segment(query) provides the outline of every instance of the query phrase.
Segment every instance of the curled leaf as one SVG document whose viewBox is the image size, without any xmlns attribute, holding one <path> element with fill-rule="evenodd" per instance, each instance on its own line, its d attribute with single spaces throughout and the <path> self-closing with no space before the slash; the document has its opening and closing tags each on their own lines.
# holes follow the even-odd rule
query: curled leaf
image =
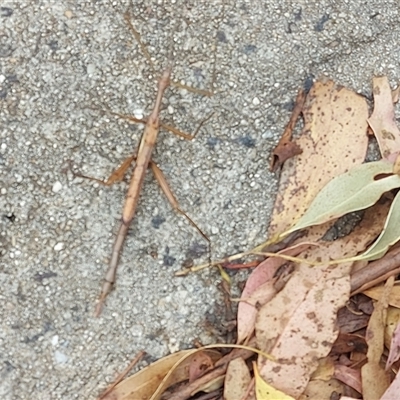
<svg viewBox="0 0 400 400">
<path fill-rule="evenodd" d="M 399 228 L 400 224 L 400 191 L 396 196 L 391 205 L 383 230 L 372 246 L 368 250 L 362 254 L 356 257 L 357 260 L 367 260 L 372 261 L 380 258 L 388 251 L 389 247 L 393 245 L 400 240 L 400 232 Z M 396 177 L 397 175 L 392 176 Z"/>
</svg>

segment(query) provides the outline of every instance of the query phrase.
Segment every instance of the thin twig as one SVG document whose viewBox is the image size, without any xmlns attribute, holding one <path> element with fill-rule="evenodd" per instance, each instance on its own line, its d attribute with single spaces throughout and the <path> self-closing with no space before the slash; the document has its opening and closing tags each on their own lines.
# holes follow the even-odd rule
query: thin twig
<svg viewBox="0 0 400 400">
<path fill-rule="evenodd" d="M 142 349 L 137 355 L 130 363 L 126 369 L 121 373 L 118 376 L 115 380 L 98 398 L 98 400 L 100 400 L 106 397 L 125 377 L 130 371 L 140 360 L 146 353 Z"/>
</svg>

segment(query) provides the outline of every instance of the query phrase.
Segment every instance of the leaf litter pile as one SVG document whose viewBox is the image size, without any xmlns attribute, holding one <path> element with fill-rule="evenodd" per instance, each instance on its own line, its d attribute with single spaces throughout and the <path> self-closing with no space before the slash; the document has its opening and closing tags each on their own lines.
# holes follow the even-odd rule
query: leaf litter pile
<svg viewBox="0 0 400 400">
<path fill-rule="evenodd" d="M 248 400 L 289 399 L 400 399 L 400 287 L 394 279 L 400 272 L 400 135 L 394 117 L 394 106 L 399 92 L 392 91 L 385 76 L 373 79 L 374 110 L 370 116 L 367 101 L 361 96 L 328 80 L 317 81 L 306 96 L 300 90 L 290 122 L 272 156 L 271 169 L 281 169 L 280 185 L 268 233 L 268 241 L 250 251 L 215 262 L 228 284 L 230 280 L 222 267 L 231 268 L 234 260 L 243 267 L 257 265 L 248 278 L 238 305 L 236 343 L 205 346 L 172 354 L 152 364 L 125 380 L 119 379 L 100 398 L 111 400 L 202 399 Z M 374 134 L 382 157 L 379 161 L 365 162 L 369 140 L 368 134 Z M 351 229 L 344 229 L 340 222 L 342 216 L 358 212 L 359 220 Z M 298 139 L 292 140 L 292 132 L 301 113 L 304 120 L 304 126 Z M 244 256 L 253 258 L 247 265 L 243 260 Z"/>
</svg>

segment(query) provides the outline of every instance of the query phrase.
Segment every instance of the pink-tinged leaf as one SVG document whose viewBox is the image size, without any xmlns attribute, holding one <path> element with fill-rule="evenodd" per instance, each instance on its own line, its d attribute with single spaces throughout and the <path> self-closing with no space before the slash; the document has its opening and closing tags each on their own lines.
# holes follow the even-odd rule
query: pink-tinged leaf
<svg viewBox="0 0 400 400">
<path fill-rule="evenodd" d="M 393 162 L 400 151 L 400 132 L 396 124 L 391 89 L 387 77 L 374 77 L 373 82 L 374 108 L 372 115 L 368 120 L 368 122 L 375 135 L 383 158 L 389 159 Z"/>
<path fill-rule="evenodd" d="M 200 351 L 194 355 L 190 363 L 189 370 L 189 383 L 194 381 L 205 374 L 208 370 L 213 369 L 214 363 L 211 357 L 204 351 Z"/>
<path fill-rule="evenodd" d="M 276 388 L 296 398 L 302 394 L 318 364 L 318 360 L 328 355 L 338 335 L 337 324 L 337 311 L 348 302 L 350 291 L 350 273 L 351 263 L 332 265 L 323 264 L 324 261 L 351 256 L 361 252 L 382 228 L 381 214 L 378 207 L 387 206 L 378 204 L 373 209 L 367 210 L 363 220 L 348 236 L 329 243 L 322 243 L 301 253 L 298 257 L 312 261 L 319 260 L 322 264 L 316 267 L 303 263 L 297 266 L 286 286 L 267 303 L 259 309 L 256 321 L 255 330 L 258 348 L 273 356 L 276 360 L 267 360 L 259 358 L 259 370 L 263 379 Z"/>
<path fill-rule="evenodd" d="M 392 365 L 392 364 L 400 359 L 400 323 L 399 323 L 396 328 L 393 334 L 390 349 L 389 354 L 386 365 L 386 370 L 388 370 Z"/>
<path fill-rule="evenodd" d="M 361 375 L 361 371 L 339 364 L 335 364 L 334 377 L 349 386 L 356 390 L 357 392 L 362 393 Z"/>
<path fill-rule="evenodd" d="M 226 373 L 224 384 L 224 400 L 233 400 L 242 399 L 246 394 L 252 379 L 249 370 L 245 361 L 240 357 L 231 361 L 228 366 Z"/>
<path fill-rule="evenodd" d="M 256 290 L 265 285 L 266 293 L 258 299 L 260 301 L 260 305 L 265 304 L 276 292 L 273 286 L 273 278 L 278 268 L 287 262 L 286 260 L 276 257 L 271 257 L 262 262 L 251 274 L 247 281 L 241 296 L 241 300 L 238 307 L 237 323 L 238 335 L 237 343 L 242 343 L 253 333 L 257 312 L 254 302 L 252 305 L 249 300 Z M 309 246 L 309 244 L 300 244 L 284 250 L 279 253 L 292 256 L 297 255 Z"/>
</svg>

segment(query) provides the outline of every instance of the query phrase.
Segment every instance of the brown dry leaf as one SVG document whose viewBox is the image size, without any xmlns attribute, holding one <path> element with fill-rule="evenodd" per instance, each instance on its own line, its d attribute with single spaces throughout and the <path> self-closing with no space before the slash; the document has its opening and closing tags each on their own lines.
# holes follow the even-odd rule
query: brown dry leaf
<svg viewBox="0 0 400 400">
<path fill-rule="evenodd" d="M 351 368 L 340 364 L 335 365 L 334 378 L 335 378 L 344 383 L 358 392 L 362 393 L 361 373 L 360 370 Z"/>
<path fill-rule="evenodd" d="M 400 285 L 395 285 L 392 289 L 388 300 L 389 304 L 390 305 L 397 308 L 400 308 Z M 371 298 L 375 300 L 376 300 L 380 299 L 383 293 L 384 289 L 384 285 L 380 285 L 363 291 L 362 293 Z"/>
<path fill-rule="evenodd" d="M 283 167 L 280 181 L 280 185 L 269 230 L 270 237 L 284 232 L 293 225 L 304 213 L 311 202 L 323 187 L 333 178 L 347 171 L 353 166 L 362 163 L 365 157 L 368 143 L 367 130 L 368 106 L 364 98 L 345 88 L 337 86 L 333 81 L 317 81 L 311 89 L 307 97 L 303 112 L 305 122 L 303 132 L 297 143 L 303 149 L 303 153 L 287 161 Z"/>
<path fill-rule="evenodd" d="M 327 356 L 338 334 L 336 326 L 337 312 L 348 300 L 350 292 L 350 263 L 336 265 L 312 267 L 307 264 L 300 264 L 285 287 L 272 299 L 259 310 L 256 323 L 256 335 L 258 348 L 275 357 L 275 361 L 259 358 L 259 366 L 261 377 L 276 388 L 294 397 L 299 397 L 306 387 L 311 375 L 317 367 L 319 358 Z M 364 218 L 350 235 L 330 243 L 321 243 L 319 247 L 307 250 L 298 257 L 313 260 L 328 261 L 332 259 L 354 255 L 363 250 L 366 246 L 381 230 L 383 222 L 380 214 L 377 210 L 380 206 L 379 204 L 367 211 Z"/>
<path fill-rule="evenodd" d="M 391 343 L 394 332 L 396 328 L 400 322 L 400 309 L 398 308 L 388 306 L 386 322 L 385 330 L 384 343 L 386 348 L 390 348 Z"/>
<path fill-rule="evenodd" d="M 211 357 L 204 351 L 200 351 L 194 355 L 191 361 L 189 368 L 189 382 L 192 382 L 205 374 L 209 370 L 214 367 L 214 363 Z"/>
<path fill-rule="evenodd" d="M 338 337 L 333 346 L 331 350 L 331 355 L 338 354 L 349 353 L 354 351 L 366 353 L 367 351 L 367 345 L 363 336 L 352 333 L 343 333 L 341 332 Z"/>
<path fill-rule="evenodd" d="M 398 155 L 397 156 L 393 166 L 393 173 L 397 175 L 400 175 L 400 154 Z"/>
<path fill-rule="evenodd" d="M 336 379 L 333 378 L 328 381 L 324 381 L 316 379 L 317 380 L 311 380 L 307 386 L 303 394 L 298 397 L 298 400 L 331 400 L 333 392 L 340 393 L 345 393 L 345 385 Z M 341 400 L 345 397 L 340 397 Z"/>
<path fill-rule="evenodd" d="M 386 322 L 388 303 L 390 292 L 394 283 L 394 277 L 390 277 L 385 284 L 385 289 L 379 301 L 375 304 L 375 308 L 371 316 L 366 333 L 366 340 L 368 345 L 367 362 L 361 369 L 362 379 L 362 391 L 364 400 L 375 400 L 380 398 L 388 388 L 390 383 L 390 376 L 381 364 L 381 357 L 384 347 L 384 334 Z"/>
<path fill-rule="evenodd" d="M 151 397 L 165 377 L 176 364 L 185 357 L 187 358 L 176 368 L 169 380 L 169 386 L 183 381 L 188 379 L 189 369 L 190 364 L 193 358 L 196 354 L 194 350 L 185 350 L 170 355 L 155 362 L 140 371 L 134 375 L 126 379 L 116 386 L 108 395 L 103 398 L 105 400 L 147 400 Z M 205 350 L 206 354 L 211 357 L 214 361 L 218 360 L 221 356 L 219 352 L 212 350 Z M 188 357 L 191 352 L 193 355 Z"/>
<path fill-rule="evenodd" d="M 229 363 L 226 373 L 225 381 L 224 386 L 224 400 L 233 400 L 242 399 L 246 393 L 251 382 L 251 378 L 249 370 L 245 361 L 241 358 L 236 358 Z"/>
<path fill-rule="evenodd" d="M 400 359 L 400 324 L 397 324 L 395 331 L 393 333 L 391 343 L 389 349 L 390 349 L 388 357 L 385 368 L 387 370 L 397 361 Z"/>
<path fill-rule="evenodd" d="M 335 366 L 333 361 L 331 357 L 325 357 L 318 360 L 318 364 L 317 368 L 313 373 L 311 377 L 310 382 L 313 380 L 317 380 L 328 381 L 333 377 Z"/>
<path fill-rule="evenodd" d="M 271 171 L 275 170 L 283 164 L 288 159 L 297 155 L 301 154 L 302 150 L 299 145 L 292 141 L 292 134 L 296 124 L 298 118 L 302 111 L 304 105 L 306 94 L 304 90 L 299 90 L 291 117 L 289 122 L 278 144 L 274 150 L 272 154 L 270 167 Z"/>
<path fill-rule="evenodd" d="M 373 82 L 374 108 L 372 115 L 368 120 L 369 124 L 374 133 L 379 145 L 380 150 L 382 157 L 388 159 L 393 162 L 400 150 L 400 132 L 396 124 L 391 89 L 387 77 L 374 77 Z"/>
<path fill-rule="evenodd" d="M 399 399 L 400 387 L 400 371 L 398 371 L 396 377 L 389 387 L 385 392 L 380 399 L 381 400 L 397 400 Z"/>
<path fill-rule="evenodd" d="M 241 301 L 238 306 L 237 325 L 238 336 L 237 343 L 243 343 L 253 332 L 257 313 L 256 302 L 259 302 L 259 306 L 265 304 L 277 292 L 273 285 L 274 281 L 273 278 L 278 268 L 287 262 L 287 261 L 281 258 L 273 257 L 265 260 L 254 270 L 247 280 L 246 284 L 241 296 Z M 308 247 L 308 244 L 303 244 L 299 245 L 296 245 L 282 251 L 281 253 L 292 256 L 295 256 Z M 263 287 L 262 297 L 256 298 L 258 297 L 254 294 L 259 287 Z"/>
</svg>

